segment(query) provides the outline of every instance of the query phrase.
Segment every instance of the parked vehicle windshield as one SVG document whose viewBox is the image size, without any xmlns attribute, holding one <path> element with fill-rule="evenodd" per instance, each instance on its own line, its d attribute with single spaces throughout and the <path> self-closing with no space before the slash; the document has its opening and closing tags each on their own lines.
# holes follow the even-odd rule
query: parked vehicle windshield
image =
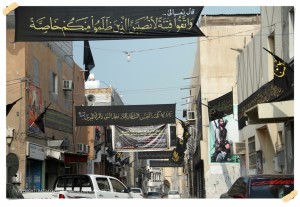
<svg viewBox="0 0 300 207">
<path fill-rule="evenodd" d="M 139 188 L 131 188 L 131 192 L 134 193 L 142 193 L 141 189 Z"/>
<path fill-rule="evenodd" d="M 268 179 L 261 180 L 263 179 L 257 179 L 259 180 L 254 180 L 251 184 L 250 193 L 252 198 L 281 198 L 288 194 L 292 191 L 294 190 L 294 180 L 288 179 L 272 179 L 266 180 Z"/>
</svg>

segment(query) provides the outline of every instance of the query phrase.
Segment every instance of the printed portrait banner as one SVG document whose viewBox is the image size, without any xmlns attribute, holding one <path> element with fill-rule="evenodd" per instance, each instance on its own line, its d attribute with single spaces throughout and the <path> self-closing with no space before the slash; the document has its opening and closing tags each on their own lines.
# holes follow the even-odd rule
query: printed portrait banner
<svg viewBox="0 0 300 207">
<path fill-rule="evenodd" d="M 150 167 L 184 167 L 184 162 L 180 163 L 182 164 L 177 164 L 173 162 L 169 161 L 164 161 L 150 160 Z"/>
<path fill-rule="evenodd" d="M 160 104 L 156 105 L 133 105 L 111 106 L 75 106 L 76 114 L 76 126 L 94 126 L 101 125 L 99 126 L 111 125 L 130 126 L 134 126 L 153 125 L 164 124 L 175 123 L 175 104 Z"/>
<path fill-rule="evenodd" d="M 72 41 L 122 39 L 147 38 L 191 37 L 204 35 L 197 26 L 197 22 L 204 6 L 166 6 L 164 7 L 156 6 L 86 6 L 20 6 L 15 11 L 15 42 L 38 41 Z"/>
<path fill-rule="evenodd" d="M 117 126 L 112 126 L 112 138 L 113 142 L 114 150 L 118 152 L 132 151 L 155 150 L 164 150 L 168 148 L 168 138 L 169 140 L 168 131 L 168 125 L 162 124 L 163 125 L 143 126 L 135 126 L 131 127 Z"/>
<path fill-rule="evenodd" d="M 138 152 L 138 159 L 169 159 L 172 155 L 172 151 L 148 151 L 144 152 Z"/>
<path fill-rule="evenodd" d="M 233 148 L 233 143 L 238 142 L 239 142 L 239 138 L 238 123 L 234 118 L 233 114 L 226 116 L 221 119 L 214 120 L 209 123 L 209 151 L 210 163 L 239 163 L 240 161 L 239 156 L 234 154 L 231 153 L 233 153 L 232 146 Z M 236 112 L 238 107 L 237 105 L 234 105 L 234 111 Z"/>
<path fill-rule="evenodd" d="M 221 118 L 227 115 L 233 114 L 233 95 L 232 91 L 231 91 L 226 94 L 220 97 L 208 102 L 209 114 L 209 121 L 215 120 L 216 119 Z"/>
</svg>

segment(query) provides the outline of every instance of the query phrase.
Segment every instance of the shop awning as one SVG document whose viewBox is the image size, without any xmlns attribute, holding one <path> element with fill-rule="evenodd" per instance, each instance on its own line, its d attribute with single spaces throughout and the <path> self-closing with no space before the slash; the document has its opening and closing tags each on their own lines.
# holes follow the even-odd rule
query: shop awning
<svg viewBox="0 0 300 207">
<path fill-rule="evenodd" d="M 248 124 L 256 124 L 269 123 L 273 123 L 284 122 L 294 118 L 294 100 L 290 100 L 288 101 L 274 102 L 268 103 L 264 103 L 258 104 L 254 106 L 245 112 L 248 118 Z"/>
<path fill-rule="evenodd" d="M 62 140 L 48 140 L 48 147 L 59 147 L 64 146 L 68 147 L 70 145 L 70 141 L 66 139 Z"/>
<path fill-rule="evenodd" d="M 50 148 L 46 148 L 46 156 L 49 157 L 54 158 L 59 160 L 63 160 L 62 157 L 62 153 L 63 155 L 64 151 L 61 151 L 56 149 Z"/>
</svg>

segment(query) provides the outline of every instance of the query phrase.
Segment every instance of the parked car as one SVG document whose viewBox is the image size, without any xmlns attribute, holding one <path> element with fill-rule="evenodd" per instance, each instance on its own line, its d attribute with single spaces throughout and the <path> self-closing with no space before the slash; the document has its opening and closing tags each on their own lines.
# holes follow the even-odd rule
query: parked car
<svg viewBox="0 0 300 207">
<path fill-rule="evenodd" d="M 171 199 L 180 199 L 181 197 L 180 193 L 178 192 L 180 191 L 174 190 L 170 190 L 168 193 L 168 198 Z"/>
<path fill-rule="evenodd" d="M 29 190 L 22 192 L 25 199 L 27 198 L 60 199 L 85 198 L 133 198 L 129 188 L 124 185 L 120 180 L 111 176 L 104 175 L 84 174 L 72 174 L 70 175 L 66 175 L 58 176 L 54 184 L 53 190 L 43 190 L 39 192 L 33 192 Z"/>
<path fill-rule="evenodd" d="M 243 176 L 238 178 L 233 184 L 228 191 L 220 196 L 220 198 L 281 198 L 288 194 L 294 190 L 294 175 L 250 175 L 248 176 Z"/>
<path fill-rule="evenodd" d="M 145 198 L 150 199 L 160 199 L 161 197 L 161 193 L 157 192 L 151 192 L 151 191 L 147 193 L 147 197 Z"/>
<path fill-rule="evenodd" d="M 24 199 L 24 198 L 21 192 L 14 184 L 8 183 L 6 185 L 6 198 L 9 199 Z"/>
<path fill-rule="evenodd" d="M 131 193 L 134 199 L 135 198 L 144 198 L 144 195 L 141 188 L 131 188 Z"/>
</svg>

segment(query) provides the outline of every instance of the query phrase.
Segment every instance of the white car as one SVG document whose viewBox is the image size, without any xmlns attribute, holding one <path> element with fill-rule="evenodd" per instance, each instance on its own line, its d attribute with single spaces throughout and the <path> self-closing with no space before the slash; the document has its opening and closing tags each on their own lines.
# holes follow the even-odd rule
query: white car
<svg viewBox="0 0 300 207">
<path fill-rule="evenodd" d="M 180 199 L 181 197 L 180 193 L 178 192 L 180 191 L 174 190 L 170 190 L 168 194 L 168 198 L 171 199 Z"/>
<path fill-rule="evenodd" d="M 141 188 L 131 188 L 131 191 L 130 191 L 133 198 L 144 198 L 143 193 Z"/>
</svg>

